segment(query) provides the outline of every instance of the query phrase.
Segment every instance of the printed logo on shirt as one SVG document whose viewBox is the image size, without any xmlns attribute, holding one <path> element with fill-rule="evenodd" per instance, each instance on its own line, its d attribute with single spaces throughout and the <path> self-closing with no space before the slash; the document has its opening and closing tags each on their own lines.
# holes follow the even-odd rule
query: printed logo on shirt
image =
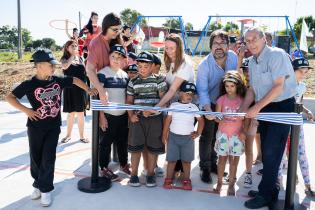
<svg viewBox="0 0 315 210">
<path fill-rule="evenodd" d="M 34 94 L 36 98 L 41 104 L 41 106 L 35 111 L 38 111 L 41 115 L 40 119 L 44 119 L 48 117 L 53 117 L 53 118 L 57 116 L 60 110 L 60 95 L 61 89 L 59 85 L 60 84 L 55 84 L 51 87 L 47 88 L 39 88 L 35 89 Z"/>
</svg>

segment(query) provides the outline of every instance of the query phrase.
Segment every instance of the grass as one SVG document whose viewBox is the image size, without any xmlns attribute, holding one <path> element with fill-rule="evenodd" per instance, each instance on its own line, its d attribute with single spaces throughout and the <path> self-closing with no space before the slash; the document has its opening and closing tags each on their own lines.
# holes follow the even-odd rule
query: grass
<svg viewBox="0 0 315 210">
<path fill-rule="evenodd" d="M 18 58 L 18 56 L 16 52 L 0 52 L 0 63 L 3 62 L 29 62 L 30 59 L 31 61 L 31 57 L 33 53 L 34 52 L 24 52 L 20 61 Z M 53 53 L 55 55 L 57 60 L 59 60 L 60 59 L 62 55 L 62 51 L 57 51 Z"/>
</svg>

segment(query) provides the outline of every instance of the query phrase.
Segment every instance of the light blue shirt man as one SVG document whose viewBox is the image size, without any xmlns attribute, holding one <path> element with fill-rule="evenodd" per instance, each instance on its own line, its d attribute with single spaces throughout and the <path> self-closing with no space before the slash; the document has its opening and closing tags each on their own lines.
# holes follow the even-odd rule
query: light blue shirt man
<svg viewBox="0 0 315 210">
<path fill-rule="evenodd" d="M 216 104 L 216 101 L 219 95 L 219 91 L 220 85 L 222 78 L 227 71 L 232 70 L 236 70 L 238 61 L 237 56 L 233 51 L 229 50 L 227 54 L 227 57 L 225 65 L 225 69 L 218 65 L 211 52 L 198 66 L 197 79 L 196 83 L 200 106 L 202 109 L 205 105 Z"/>
</svg>

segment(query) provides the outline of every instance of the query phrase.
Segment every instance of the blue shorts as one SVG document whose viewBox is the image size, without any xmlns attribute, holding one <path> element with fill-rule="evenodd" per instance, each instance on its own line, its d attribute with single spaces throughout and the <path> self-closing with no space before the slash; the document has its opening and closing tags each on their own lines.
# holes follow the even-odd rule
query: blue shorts
<svg viewBox="0 0 315 210">
<path fill-rule="evenodd" d="M 194 159 L 194 149 L 195 151 L 194 145 L 194 141 L 191 137 L 191 135 L 180 135 L 169 132 L 169 136 L 167 145 L 167 149 L 166 160 L 169 161 L 175 161 L 180 160 L 188 162 L 192 162 Z"/>
</svg>

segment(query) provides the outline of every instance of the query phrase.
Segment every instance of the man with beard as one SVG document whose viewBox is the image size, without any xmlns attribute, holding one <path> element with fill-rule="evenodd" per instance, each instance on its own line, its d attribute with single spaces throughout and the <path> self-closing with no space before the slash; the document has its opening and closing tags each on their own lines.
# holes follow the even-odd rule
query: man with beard
<svg viewBox="0 0 315 210">
<path fill-rule="evenodd" d="M 220 85 L 222 78 L 227 71 L 237 69 L 237 55 L 233 51 L 229 50 L 229 38 L 227 33 L 222 30 L 217 30 L 212 32 L 210 39 L 210 48 L 211 52 L 205 58 L 198 67 L 197 80 L 196 84 L 200 102 L 201 109 L 208 111 L 214 111 L 217 98 L 218 98 Z M 215 141 L 215 136 L 217 129 L 217 124 L 210 115 L 205 118 L 205 124 L 199 143 L 199 151 L 200 159 L 199 166 L 201 170 L 200 176 L 202 181 L 208 183 L 213 182 L 210 173 L 211 172 L 217 173 L 217 164 L 216 166 L 217 155 L 213 149 Z"/>
</svg>

